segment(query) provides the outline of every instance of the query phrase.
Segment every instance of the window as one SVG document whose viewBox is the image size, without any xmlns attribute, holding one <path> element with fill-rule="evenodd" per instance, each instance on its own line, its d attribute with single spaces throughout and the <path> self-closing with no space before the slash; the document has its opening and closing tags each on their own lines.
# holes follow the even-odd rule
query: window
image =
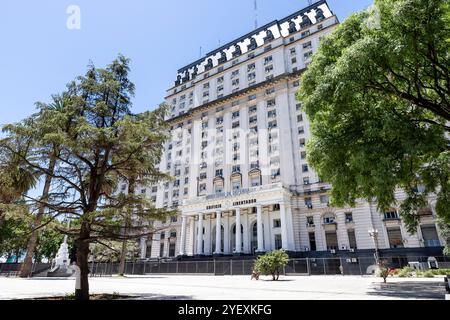
<svg viewBox="0 0 450 320">
<path fill-rule="evenodd" d="M 208 178 L 207 177 L 207 173 L 204 172 L 199 174 L 201 175 L 199 176 L 201 180 Z"/>
<path fill-rule="evenodd" d="M 308 165 L 307 164 L 303 164 L 302 167 L 302 172 L 308 172 L 309 170 Z"/>
<path fill-rule="evenodd" d="M 326 214 L 323 219 L 323 223 L 326 224 L 333 224 L 335 222 L 335 218 L 333 214 Z"/>
<path fill-rule="evenodd" d="M 269 95 L 275 92 L 275 88 L 273 86 L 272 88 L 266 89 L 266 95 Z"/>
<path fill-rule="evenodd" d="M 232 80 L 232 86 L 238 86 L 239 84 L 239 79 L 236 79 Z"/>
<path fill-rule="evenodd" d="M 210 85 L 209 82 L 203 84 L 203 89 L 209 89 Z"/>
<path fill-rule="evenodd" d="M 255 94 L 248 96 L 248 100 L 251 101 L 256 99 L 256 94 Z"/>
<path fill-rule="evenodd" d="M 307 216 L 307 226 L 309 227 L 313 227 L 314 225 L 314 220 L 313 216 Z"/>
<path fill-rule="evenodd" d="M 264 65 L 266 65 L 273 61 L 273 60 L 272 56 L 269 56 L 265 57 L 264 61 Z"/>
<path fill-rule="evenodd" d="M 424 242 L 424 246 L 427 247 L 439 247 L 441 246 L 438 235 L 435 225 L 423 225 L 419 228 L 421 228 L 422 237 Z"/>
<path fill-rule="evenodd" d="M 156 193 L 157 191 L 157 187 L 155 186 L 153 187 L 152 188 L 152 193 Z"/>
<path fill-rule="evenodd" d="M 232 173 L 240 172 L 240 166 L 238 165 L 236 165 L 232 167 Z"/>
<path fill-rule="evenodd" d="M 398 215 L 396 211 L 394 210 L 390 210 L 392 211 L 388 211 L 384 213 L 384 219 L 388 220 L 393 219 L 398 219 Z"/>
<path fill-rule="evenodd" d="M 275 250 L 278 250 L 282 248 L 282 239 L 281 234 L 277 234 L 273 237 L 275 237 Z"/>
<path fill-rule="evenodd" d="M 232 187 L 233 191 L 239 191 L 241 188 L 241 182 L 239 181 L 233 181 L 232 183 Z"/>
<path fill-rule="evenodd" d="M 231 79 L 232 79 L 239 75 L 239 70 L 236 70 L 232 72 L 231 75 Z"/>
<path fill-rule="evenodd" d="M 303 120 L 303 115 L 301 114 L 300 113 L 297 117 L 297 122 L 302 122 Z"/>
<path fill-rule="evenodd" d="M 297 63 L 297 59 L 298 58 L 294 57 L 291 59 L 291 63 L 293 64 Z"/>
<path fill-rule="evenodd" d="M 310 209 L 312 209 L 312 199 L 310 197 L 306 197 L 304 201 L 305 201 L 305 205 Z"/>
<path fill-rule="evenodd" d="M 274 69 L 273 65 L 268 65 L 270 66 L 265 67 L 265 73 L 267 74 L 273 71 Z"/>
<path fill-rule="evenodd" d="M 326 240 L 327 250 L 334 250 L 338 249 L 338 244 L 337 233 L 335 232 L 326 232 L 325 237 L 326 235 Z"/>
<path fill-rule="evenodd" d="M 305 140 L 306 139 L 302 138 L 299 140 L 299 144 L 301 148 L 305 147 Z"/>
<path fill-rule="evenodd" d="M 270 99 L 272 100 L 268 100 L 267 103 L 267 107 L 271 107 L 275 106 L 276 102 L 275 104 L 275 99 Z"/>
<path fill-rule="evenodd" d="M 234 122 L 232 125 L 233 130 L 234 128 L 238 128 L 239 126 L 239 121 L 236 121 L 238 122 Z"/>
<path fill-rule="evenodd" d="M 329 196 L 327 195 L 320 195 L 320 202 L 323 204 L 328 204 L 329 202 Z"/>
<path fill-rule="evenodd" d="M 346 223 L 350 223 L 353 222 L 353 217 L 352 212 L 346 212 L 345 215 L 345 221 Z"/>
<path fill-rule="evenodd" d="M 270 118 L 276 118 L 276 110 L 270 110 L 272 111 L 268 111 L 267 117 Z"/>
<path fill-rule="evenodd" d="M 297 54 L 296 53 L 296 49 L 295 48 L 291 48 L 290 50 L 290 54 L 293 55 Z"/>
<path fill-rule="evenodd" d="M 224 80 L 224 77 L 222 76 L 220 77 L 218 77 L 217 80 L 217 84 L 222 84 Z"/>
<path fill-rule="evenodd" d="M 299 127 L 298 128 L 298 134 L 303 134 L 304 132 L 304 128 L 305 127 L 301 126 Z"/>
<path fill-rule="evenodd" d="M 309 185 L 310 184 L 310 180 L 309 177 L 305 177 L 304 179 L 303 177 L 303 184 L 305 185 Z"/>
<path fill-rule="evenodd" d="M 299 80 L 297 80 L 293 82 L 293 87 L 298 87 L 299 85 Z"/>
<path fill-rule="evenodd" d="M 249 113 L 252 113 L 257 112 L 257 106 L 250 106 L 249 109 Z"/>
<path fill-rule="evenodd" d="M 303 151 L 299 154 L 301 155 L 301 159 L 306 159 L 307 154 L 306 151 Z"/>
<path fill-rule="evenodd" d="M 200 184 L 199 187 L 200 191 L 206 191 L 206 184 L 204 183 L 202 184 Z"/>
<path fill-rule="evenodd" d="M 307 30 L 303 32 L 302 31 L 301 36 L 302 38 L 307 36 L 311 33 L 309 32 L 311 31 Z"/>
<path fill-rule="evenodd" d="M 390 248 L 400 248 L 404 247 L 403 242 L 402 236 L 400 228 L 396 227 L 398 228 L 387 228 L 388 237 L 390 246 Z"/>
<path fill-rule="evenodd" d="M 252 64 L 247 65 L 247 72 L 253 71 L 255 68 L 255 63 L 250 63 Z"/>
<path fill-rule="evenodd" d="M 356 249 L 357 247 L 355 232 L 354 230 L 348 230 L 347 232 L 349 240 L 349 247 L 353 249 Z"/>
<path fill-rule="evenodd" d="M 309 234 L 309 238 L 310 250 L 312 251 L 316 251 L 316 245 L 315 234 L 314 232 L 310 232 Z"/>
<path fill-rule="evenodd" d="M 303 57 L 305 62 L 307 60 L 312 56 L 313 52 L 311 51 L 307 52 L 306 52 Z"/>
<path fill-rule="evenodd" d="M 217 169 L 216 172 L 216 174 L 214 175 L 219 176 L 223 176 L 223 169 Z"/>
<path fill-rule="evenodd" d="M 309 42 L 307 42 L 302 45 L 303 49 L 310 49 L 312 48 L 312 44 L 310 40 Z"/>
<path fill-rule="evenodd" d="M 281 220 L 279 219 L 274 219 L 273 222 L 273 227 L 276 228 L 280 228 L 281 226 Z"/>
</svg>

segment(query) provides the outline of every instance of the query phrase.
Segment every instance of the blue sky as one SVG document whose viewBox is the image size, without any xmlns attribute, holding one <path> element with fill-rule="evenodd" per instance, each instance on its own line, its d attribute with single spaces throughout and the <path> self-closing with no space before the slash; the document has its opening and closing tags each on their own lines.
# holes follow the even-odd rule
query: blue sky
<svg viewBox="0 0 450 320">
<path fill-rule="evenodd" d="M 103 67 L 121 53 L 132 59 L 130 78 L 137 85 L 133 111 L 137 112 L 151 109 L 164 99 L 166 89 L 171 86 L 178 69 L 199 58 L 201 45 L 203 54 L 254 29 L 255 14 L 253 0 L 180 0 L 160 1 L 138 0 L 57 0 L 3 0 L 0 13 L 0 69 L 2 74 L 0 78 L 0 125 L 17 121 L 34 112 L 36 101 L 49 101 L 51 94 L 63 91 L 66 83 L 85 72 L 88 63 L 91 59 L 96 66 Z M 273 20 L 282 18 L 306 6 L 308 0 L 258 0 L 258 22 L 260 26 Z M 374 0 L 328 0 L 329 5 L 342 22 L 350 13 L 367 8 Z M 70 5 L 78 5 L 81 10 L 81 30 L 70 30 L 65 26 L 69 15 L 65 12 Z"/>
</svg>

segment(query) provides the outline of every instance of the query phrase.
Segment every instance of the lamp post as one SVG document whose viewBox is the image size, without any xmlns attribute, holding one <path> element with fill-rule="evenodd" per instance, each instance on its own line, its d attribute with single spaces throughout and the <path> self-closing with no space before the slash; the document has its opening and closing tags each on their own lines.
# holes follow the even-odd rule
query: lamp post
<svg viewBox="0 0 450 320">
<path fill-rule="evenodd" d="M 369 236 L 372 237 L 375 245 L 375 251 L 374 256 L 376 265 L 379 266 L 378 246 L 378 230 L 373 228 L 369 230 Z"/>
</svg>

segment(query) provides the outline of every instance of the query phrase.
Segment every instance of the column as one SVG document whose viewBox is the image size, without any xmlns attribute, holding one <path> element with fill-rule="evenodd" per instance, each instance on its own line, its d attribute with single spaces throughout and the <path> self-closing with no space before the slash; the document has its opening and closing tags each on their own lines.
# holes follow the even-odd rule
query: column
<svg viewBox="0 0 450 320">
<path fill-rule="evenodd" d="M 215 241 L 216 243 L 215 254 L 220 254 L 222 253 L 221 248 L 221 241 L 222 243 L 221 234 L 221 213 L 222 212 L 218 211 L 216 213 L 216 236 Z"/>
<path fill-rule="evenodd" d="M 195 241 L 195 218 L 193 217 L 191 217 L 190 222 L 190 231 L 189 229 L 190 235 L 190 247 L 191 245 L 190 253 L 188 254 L 195 255 L 194 247 Z"/>
<path fill-rule="evenodd" d="M 231 253 L 230 246 L 230 236 L 229 219 L 229 215 L 226 215 L 223 220 L 224 226 L 224 254 L 229 254 Z"/>
<path fill-rule="evenodd" d="M 287 250 L 289 250 L 288 237 L 288 227 L 287 229 L 288 220 L 286 216 L 286 210 L 285 205 L 283 202 L 279 204 L 280 206 L 280 214 L 281 228 L 282 248 L 282 249 Z"/>
<path fill-rule="evenodd" d="M 250 236 L 249 227 L 248 214 L 243 214 L 245 215 L 241 215 L 241 221 L 243 229 L 243 234 L 242 232 L 243 240 L 243 253 L 247 254 L 250 253 L 251 253 L 252 248 L 251 250 Z"/>
<path fill-rule="evenodd" d="M 237 253 L 241 253 L 241 217 L 240 208 L 236 208 L 235 210 L 236 214 L 236 226 L 235 241 L 236 245 L 235 252 Z"/>
<path fill-rule="evenodd" d="M 202 241 L 203 243 L 203 213 L 199 213 L 198 217 L 199 217 L 198 225 L 197 242 L 197 254 L 199 255 L 203 254 Z"/>
<path fill-rule="evenodd" d="M 262 212 L 262 207 L 263 206 L 259 205 L 257 207 L 257 252 L 263 252 L 265 251 L 264 246 L 264 236 L 263 231 Z"/>
<path fill-rule="evenodd" d="M 147 241 L 147 237 L 142 237 L 140 240 L 140 259 L 145 259 L 146 257 Z"/>
<path fill-rule="evenodd" d="M 185 255 L 186 236 L 186 228 L 187 216 L 183 215 L 182 217 L 181 234 L 181 239 L 179 253 L 181 256 Z"/>
</svg>

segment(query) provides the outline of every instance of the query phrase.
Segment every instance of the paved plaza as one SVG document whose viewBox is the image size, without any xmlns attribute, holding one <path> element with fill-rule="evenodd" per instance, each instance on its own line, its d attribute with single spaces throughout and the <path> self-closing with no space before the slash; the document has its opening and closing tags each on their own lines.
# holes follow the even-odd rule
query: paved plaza
<svg viewBox="0 0 450 320">
<path fill-rule="evenodd" d="M 148 275 L 146 276 L 118 277 L 96 277 L 90 278 L 91 293 L 118 293 L 128 295 L 132 295 L 137 299 L 186 299 L 203 300 L 208 299 L 217 300 L 309 300 L 336 299 L 340 300 L 395 299 L 445 299 L 445 290 L 443 278 L 389 278 L 387 284 L 382 284 L 382 279 L 369 276 L 298 276 L 280 277 L 280 281 L 275 282 L 269 281 L 271 277 L 263 277 L 258 281 L 251 281 L 249 276 L 208 276 Z M 17 278 L 0 278 L 0 299 L 24 299 L 42 297 L 62 296 L 74 292 L 75 278 L 58 279 L 44 278 L 23 279 Z"/>
</svg>

